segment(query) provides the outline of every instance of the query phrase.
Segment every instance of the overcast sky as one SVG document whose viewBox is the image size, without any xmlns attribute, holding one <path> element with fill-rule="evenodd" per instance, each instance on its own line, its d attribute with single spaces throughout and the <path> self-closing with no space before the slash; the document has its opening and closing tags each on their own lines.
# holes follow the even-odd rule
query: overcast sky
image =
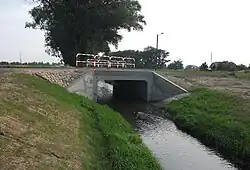
<svg viewBox="0 0 250 170">
<path fill-rule="evenodd" d="M 250 0 L 157 0 L 140 0 L 142 7 L 142 12 L 145 16 L 147 24 L 143 32 L 131 32 L 129 33 L 123 32 L 124 38 L 119 45 L 119 50 L 132 49 L 142 49 L 147 46 L 156 46 L 156 34 L 163 32 L 165 33 L 159 37 L 159 48 L 169 51 L 171 60 L 183 59 L 185 65 L 190 64 L 200 65 L 204 61 L 210 64 L 210 52 L 213 52 L 213 60 L 218 61 L 227 60 L 232 61 L 238 64 L 243 63 L 247 65 L 250 64 Z M 57 61 L 54 57 L 48 56 L 44 51 L 44 40 L 43 33 L 37 30 L 25 29 L 24 26 L 25 22 L 30 20 L 28 11 L 31 7 L 24 3 L 23 0 L 0 0 L 0 60 L 15 61 L 19 61 L 20 51 L 23 61 Z"/>
</svg>

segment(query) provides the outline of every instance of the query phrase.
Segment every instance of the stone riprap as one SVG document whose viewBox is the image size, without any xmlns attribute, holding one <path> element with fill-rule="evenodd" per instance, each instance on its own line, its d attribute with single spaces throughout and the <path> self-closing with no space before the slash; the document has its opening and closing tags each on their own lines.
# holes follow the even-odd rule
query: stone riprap
<svg viewBox="0 0 250 170">
<path fill-rule="evenodd" d="M 49 81 L 49 82 L 57 84 L 63 87 L 67 87 L 68 86 L 79 78 L 83 75 L 90 71 L 91 70 L 85 69 L 25 69 L 24 72 L 27 73 L 40 77 Z"/>
</svg>

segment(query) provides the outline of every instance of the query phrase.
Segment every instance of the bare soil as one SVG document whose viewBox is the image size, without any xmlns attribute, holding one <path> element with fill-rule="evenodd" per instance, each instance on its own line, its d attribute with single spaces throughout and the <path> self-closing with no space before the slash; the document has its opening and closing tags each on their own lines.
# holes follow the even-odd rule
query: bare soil
<svg viewBox="0 0 250 170">
<path fill-rule="evenodd" d="M 206 87 L 223 91 L 226 91 L 232 94 L 238 95 L 244 98 L 250 99 L 250 79 L 240 79 L 233 76 L 235 75 L 231 75 L 225 72 L 199 72 L 171 71 L 168 71 L 164 72 L 158 72 L 175 83 L 188 90 L 191 90 L 198 87 Z"/>
</svg>

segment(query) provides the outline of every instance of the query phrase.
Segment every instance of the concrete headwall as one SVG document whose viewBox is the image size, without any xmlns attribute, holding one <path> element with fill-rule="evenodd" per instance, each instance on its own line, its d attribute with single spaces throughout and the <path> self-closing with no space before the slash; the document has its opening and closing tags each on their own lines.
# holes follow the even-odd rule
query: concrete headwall
<svg viewBox="0 0 250 170">
<path fill-rule="evenodd" d="M 105 81 L 106 80 L 114 82 L 113 94 L 119 97 L 130 98 L 128 97 L 134 98 L 138 98 L 150 102 L 160 101 L 173 96 L 185 93 L 188 91 L 177 85 L 160 75 L 155 72 L 144 70 L 131 70 L 127 71 L 121 70 L 114 70 L 110 71 L 104 70 L 96 70 L 95 72 L 91 71 L 83 75 L 73 83 L 66 88 L 71 92 L 86 96 L 87 97 L 94 100 L 97 100 L 97 93 L 98 89 L 97 86 L 97 82 L 101 80 Z"/>
<path fill-rule="evenodd" d="M 70 92 L 78 94 L 89 98 L 92 99 L 94 98 L 94 88 L 95 84 L 94 83 L 94 79 L 93 72 L 89 72 L 83 75 L 68 86 L 67 89 Z"/>
<path fill-rule="evenodd" d="M 186 93 L 187 93 L 187 90 L 175 84 L 169 80 L 159 74 L 155 72 L 151 72 L 153 73 L 153 86 L 151 92 L 150 101 L 158 101 L 163 100 L 170 97 L 181 94 Z"/>
<path fill-rule="evenodd" d="M 151 94 L 152 85 L 152 81 L 153 75 L 151 71 L 145 70 L 120 70 L 116 69 L 116 70 L 109 71 L 105 70 L 97 70 L 96 69 L 95 76 L 96 81 L 103 80 L 116 82 L 116 84 L 114 87 L 113 92 L 117 94 L 124 95 L 131 94 L 131 97 L 135 95 L 135 94 L 139 95 L 139 97 L 146 101 L 149 101 L 150 99 L 148 94 Z M 98 90 L 97 89 L 96 87 L 94 91 Z"/>
</svg>

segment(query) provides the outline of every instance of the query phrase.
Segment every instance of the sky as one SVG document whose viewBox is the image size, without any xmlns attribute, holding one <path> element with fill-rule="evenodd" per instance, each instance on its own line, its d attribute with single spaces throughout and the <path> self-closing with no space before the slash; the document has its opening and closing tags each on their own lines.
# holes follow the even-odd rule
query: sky
<svg viewBox="0 0 250 170">
<path fill-rule="evenodd" d="M 174 60 L 182 59 L 185 65 L 193 64 L 200 65 L 204 62 L 211 63 L 210 54 L 213 53 L 213 61 L 232 61 L 238 64 L 250 65 L 250 9 L 250 0 L 156 0 L 139 0 L 142 6 L 142 13 L 145 17 L 147 24 L 142 32 L 130 32 L 120 31 L 124 38 L 119 44 L 118 50 L 111 46 L 112 51 L 119 50 L 125 50 L 129 49 L 140 50 L 148 46 L 156 47 L 156 34 L 163 32 L 164 34 L 159 36 L 159 48 L 170 52 L 169 59 Z M 26 0 L 0 0 L 0 60 L 11 61 L 19 61 L 21 56 L 23 62 L 34 61 L 45 61 L 53 62 L 58 61 L 55 57 L 47 55 L 44 51 L 44 35 L 42 31 L 24 28 L 26 22 L 31 20 L 27 12 L 33 7 L 23 1 Z"/>
</svg>

